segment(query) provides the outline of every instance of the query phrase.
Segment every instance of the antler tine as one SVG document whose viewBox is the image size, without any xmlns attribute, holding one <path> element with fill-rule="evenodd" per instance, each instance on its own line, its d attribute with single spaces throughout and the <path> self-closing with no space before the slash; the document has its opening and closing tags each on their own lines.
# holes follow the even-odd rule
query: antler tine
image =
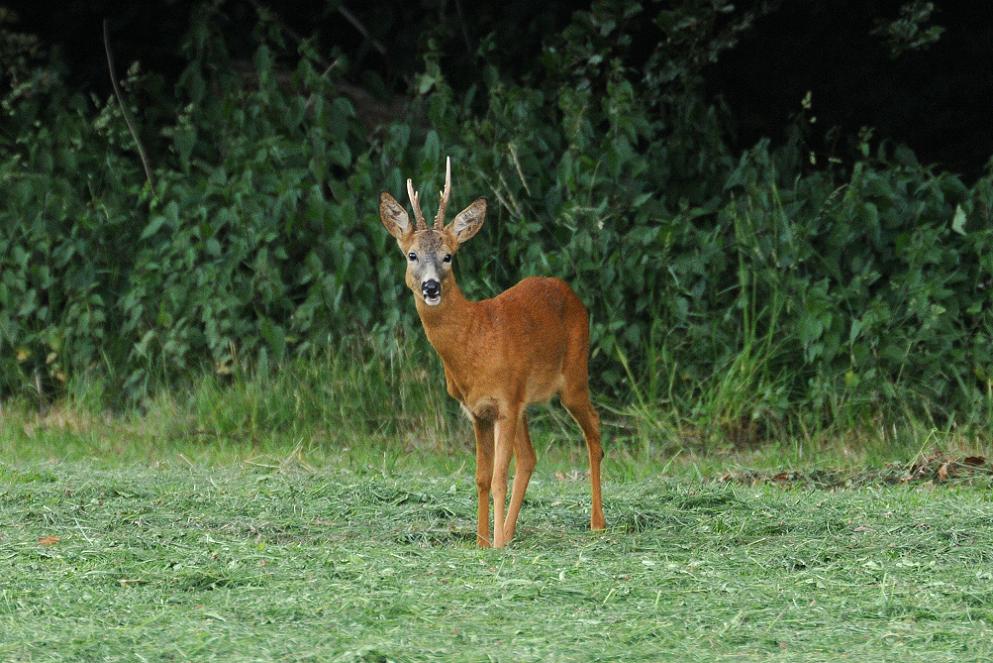
<svg viewBox="0 0 993 663">
<path fill-rule="evenodd" d="M 419 203 L 419 192 L 415 192 L 413 188 L 412 179 L 408 178 L 407 181 L 407 189 L 415 217 L 417 231 L 427 228 L 424 216 Z"/>
<path fill-rule="evenodd" d="M 439 194 L 440 198 L 439 207 L 435 221 L 435 228 L 443 228 L 445 219 L 446 208 L 450 197 L 451 189 L 451 164 L 450 157 L 446 157 L 446 174 L 444 190 Z"/>
</svg>

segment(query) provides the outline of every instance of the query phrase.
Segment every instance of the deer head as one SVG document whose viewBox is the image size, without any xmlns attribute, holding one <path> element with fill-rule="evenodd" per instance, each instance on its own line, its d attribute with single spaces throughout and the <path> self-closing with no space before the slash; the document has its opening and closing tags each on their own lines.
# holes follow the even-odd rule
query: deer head
<svg viewBox="0 0 993 663">
<path fill-rule="evenodd" d="M 457 214 L 451 223 L 445 226 L 444 219 L 451 192 L 451 166 L 450 157 L 446 161 L 445 189 L 440 193 L 439 208 L 432 227 L 428 227 L 420 206 L 419 192 L 414 191 L 412 180 L 407 179 L 407 190 L 416 221 L 413 225 L 404 207 L 389 193 L 383 192 L 380 197 L 380 217 L 385 228 L 396 240 L 407 261 L 405 281 L 408 288 L 428 306 L 440 305 L 447 286 L 454 285 L 454 275 L 452 271 L 452 260 L 460 245 L 474 236 L 482 227 L 486 211 L 486 198 L 479 198 Z"/>
</svg>

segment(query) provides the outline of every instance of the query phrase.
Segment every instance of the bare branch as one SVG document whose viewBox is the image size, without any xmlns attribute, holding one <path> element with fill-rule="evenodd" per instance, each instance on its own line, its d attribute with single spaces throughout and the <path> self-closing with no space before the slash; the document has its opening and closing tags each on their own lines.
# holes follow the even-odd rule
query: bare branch
<svg viewBox="0 0 993 663">
<path fill-rule="evenodd" d="M 473 52 L 472 47 L 464 19 L 460 0 L 456 0 L 455 3 L 463 37 L 465 42 L 468 57 L 473 57 Z"/>
<path fill-rule="evenodd" d="M 364 36 L 381 55 L 386 56 L 387 52 L 386 47 L 378 40 L 370 34 L 368 30 L 355 15 L 350 12 L 344 5 L 339 5 L 338 12 Z"/>
<path fill-rule="evenodd" d="M 128 128 L 137 147 L 144 169 L 147 181 L 150 187 L 154 187 L 152 174 L 147 155 L 124 103 L 115 72 L 112 54 L 109 39 L 108 21 L 104 18 L 103 23 L 103 37 L 109 72 L 114 92 L 121 111 Z"/>
<path fill-rule="evenodd" d="M 339 64 L 343 57 L 339 57 L 329 64 L 319 76 L 320 79 L 326 78 L 335 67 Z M 306 104 L 305 105 L 305 112 L 309 111 L 315 102 L 317 96 L 316 92 L 310 95 Z"/>
</svg>

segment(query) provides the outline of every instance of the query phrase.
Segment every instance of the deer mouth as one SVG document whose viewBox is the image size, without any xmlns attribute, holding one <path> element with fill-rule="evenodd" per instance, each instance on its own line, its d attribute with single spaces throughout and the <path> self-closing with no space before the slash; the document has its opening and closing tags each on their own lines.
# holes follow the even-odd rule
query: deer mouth
<svg viewBox="0 0 993 663">
<path fill-rule="evenodd" d="M 438 295 L 432 296 L 424 295 L 423 299 L 425 303 L 429 306 L 435 306 L 441 303 L 441 297 L 439 293 Z"/>
</svg>

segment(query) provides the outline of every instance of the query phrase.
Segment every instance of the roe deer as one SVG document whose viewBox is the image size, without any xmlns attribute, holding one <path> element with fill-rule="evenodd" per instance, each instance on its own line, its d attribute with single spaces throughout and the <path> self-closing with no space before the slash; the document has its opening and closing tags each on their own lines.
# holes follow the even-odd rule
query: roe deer
<svg viewBox="0 0 993 663">
<path fill-rule="evenodd" d="M 591 530 L 604 529 L 600 479 L 602 453 L 599 418 L 590 401 L 588 382 L 589 320 L 585 307 L 564 280 L 530 276 L 494 298 L 475 302 L 465 299 L 457 284 L 451 261 L 461 244 L 475 236 L 483 225 L 487 201 L 480 197 L 459 213 L 449 225 L 444 224 L 446 208 L 451 194 L 451 158 L 446 161 L 445 186 L 433 226 L 428 228 L 410 178 L 406 184 L 416 221 L 413 225 L 404 207 L 386 191 L 380 195 L 380 214 L 383 225 L 396 240 L 407 261 L 405 281 L 414 294 L 416 308 L 427 337 L 442 360 L 448 394 L 458 400 L 472 422 L 476 440 L 476 479 L 478 499 L 478 545 L 489 547 L 489 495 L 492 491 L 494 510 L 494 547 L 504 547 L 513 537 L 519 512 L 536 460 L 524 414 L 527 404 L 546 401 L 556 394 L 583 431 L 589 455 L 592 496 Z M 504 518 L 510 454 L 517 459 L 509 510 Z"/>
</svg>

